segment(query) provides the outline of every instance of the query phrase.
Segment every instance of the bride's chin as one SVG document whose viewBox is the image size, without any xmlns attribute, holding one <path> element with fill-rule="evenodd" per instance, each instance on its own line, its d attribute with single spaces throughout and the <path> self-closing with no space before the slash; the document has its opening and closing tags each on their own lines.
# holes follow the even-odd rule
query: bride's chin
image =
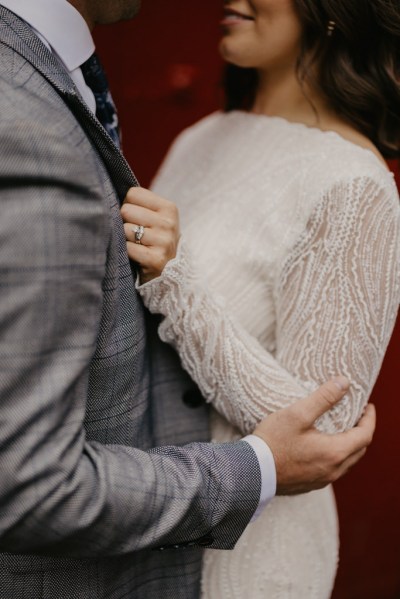
<svg viewBox="0 0 400 599">
<path fill-rule="evenodd" d="M 248 64 L 244 55 L 236 48 L 234 46 L 229 39 L 223 38 L 220 43 L 219 48 L 219 52 L 223 60 L 228 63 L 240 67 L 251 67 L 252 65 Z"/>
</svg>

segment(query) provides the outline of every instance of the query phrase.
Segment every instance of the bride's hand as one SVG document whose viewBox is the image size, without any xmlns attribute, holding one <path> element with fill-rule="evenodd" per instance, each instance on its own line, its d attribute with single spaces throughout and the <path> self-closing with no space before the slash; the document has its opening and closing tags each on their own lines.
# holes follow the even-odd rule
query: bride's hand
<svg viewBox="0 0 400 599">
<path fill-rule="evenodd" d="M 127 241 L 127 249 L 130 259 L 138 263 L 140 267 L 140 275 L 141 283 L 147 282 L 159 276 L 167 263 L 176 256 L 178 242 L 180 235 L 178 210 L 175 204 L 163 198 L 144 188 L 136 187 L 129 190 L 121 208 L 121 213 L 124 223 L 125 234 Z"/>
</svg>

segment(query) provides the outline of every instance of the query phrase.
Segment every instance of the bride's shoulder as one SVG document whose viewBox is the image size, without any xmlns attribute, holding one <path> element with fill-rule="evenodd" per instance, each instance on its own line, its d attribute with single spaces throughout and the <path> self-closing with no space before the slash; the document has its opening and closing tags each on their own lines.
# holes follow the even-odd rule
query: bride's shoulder
<svg viewBox="0 0 400 599">
<path fill-rule="evenodd" d="M 314 169 L 317 181 L 325 180 L 331 184 L 338 184 L 348 181 L 353 187 L 357 181 L 368 181 L 382 187 L 389 188 L 392 192 L 395 187 L 393 175 L 390 171 L 387 163 L 374 145 L 364 136 L 350 129 L 336 127 L 324 130 L 316 129 L 310 129 L 309 136 L 313 136 L 315 145 L 311 144 L 314 159 L 310 170 Z M 312 182 L 314 180 L 311 176 L 308 180 Z"/>
<path fill-rule="evenodd" d="M 182 130 L 175 139 L 173 143 L 173 147 L 187 144 L 195 142 L 196 144 L 201 138 L 206 138 L 213 134 L 218 129 L 223 118 L 224 113 L 220 111 L 216 111 L 202 118 L 188 127 Z"/>
<path fill-rule="evenodd" d="M 187 165 L 195 160 L 198 156 L 208 152 L 209 148 L 213 146 L 213 140 L 218 139 L 219 124 L 224 113 L 220 112 L 214 112 L 202 118 L 190 126 L 182 130 L 175 138 L 170 146 L 164 159 L 163 166 L 172 164 L 181 165 Z"/>
</svg>

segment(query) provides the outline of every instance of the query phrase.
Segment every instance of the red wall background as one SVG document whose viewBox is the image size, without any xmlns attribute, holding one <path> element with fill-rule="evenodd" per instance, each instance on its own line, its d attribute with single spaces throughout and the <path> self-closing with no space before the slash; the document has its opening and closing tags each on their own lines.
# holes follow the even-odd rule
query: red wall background
<svg viewBox="0 0 400 599">
<path fill-rule="evenodd" d="M 218 107 L 220 99 L 219 82 L 221 65 L 217 52 L 219 33 L 220 3 L 213 0 L 190 2 L 186 0 L 143 0 L 144 5 L 140 15 L 133 21 L 110 27 L 99 28 L 95 33 L 99 53 L 107 70 L 114 98 L 119 108 L 125 154 L 143 186 L 148 184 L 174 136 L 185 127 Z M 397 374 L 400 366 L 400 318 L 372 398 L 377 407 L 378 425 L 374 441 L 365 458 L 343 479 L 335 485 L 341 526 L 341 560 L 333 599 L 400 599 L 400 410 Z"/>
</svg>

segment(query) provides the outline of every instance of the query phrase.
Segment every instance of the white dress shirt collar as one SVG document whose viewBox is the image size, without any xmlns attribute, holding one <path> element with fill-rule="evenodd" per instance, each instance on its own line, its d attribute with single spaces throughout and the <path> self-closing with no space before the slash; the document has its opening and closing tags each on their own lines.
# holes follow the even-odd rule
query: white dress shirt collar
<svg viewBox="0 0 400 599">
<path fill-rule="evenodd" d="M 29 25 L 47 46 L 52 51 L 57 55 L 66 68 L 84 100 L 92 112 L 96 114 L 96 104 L 94 96 L 91 90 L 85 83 L 80 66 L 93 54 L 95 47 L 93 39 L 86 22 L 78 11 L 66 0 L 0 0 L 0 4 L 12 11 Z"/>
<path fill-rule="evenodd" d="M 24 20 L 40 34 L 62 61 L 68 70 L 72 72 L 90 57 L 95 48 L 92 36 L 86 22 L 78 11 L 66 0 L 0 0 L 0 4 L 7 8 Z"/>
</svg>

